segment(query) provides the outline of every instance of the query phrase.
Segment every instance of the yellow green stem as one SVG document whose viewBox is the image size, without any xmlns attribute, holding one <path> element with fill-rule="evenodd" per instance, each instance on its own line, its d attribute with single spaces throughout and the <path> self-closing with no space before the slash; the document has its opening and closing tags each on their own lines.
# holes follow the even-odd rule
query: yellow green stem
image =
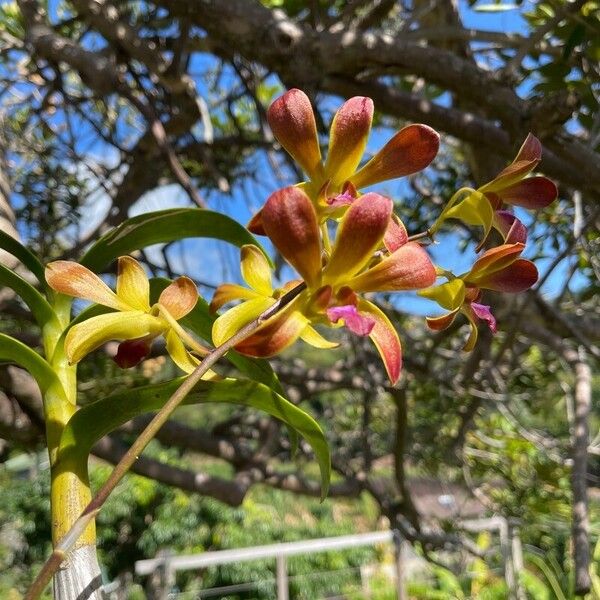
<svg viewBox="0 0 600 600">
<path fill-rule="evenodd" d="M 44 407 L 46 426 L 46 435 L 51 467 L 51 499 L 52 533 L 53 545 L 57 544 L 71 528 L 84 508 L 89 504 L 91 497 L 87 467 L 87 461 L 80 461 L 76 464 L 62 464 L 57 454 L 61 436 L 65 426 L 76 410 L 77 385 L 76 380 L 76 366 L 69 364 L 64 352 L 61 336 L 70 321 L 71 299 L 62 295 L 56 295 L 53 299 L 53 307 L 57 316 L 57 322 L 47 323 L 42 332 L 44 347 L 48 360 L 59 381 L 47 389 L 44 395 Z M 91 521 L 78 541 L 78 545 L 95 544 L 95 524 Z"/>
</svg>

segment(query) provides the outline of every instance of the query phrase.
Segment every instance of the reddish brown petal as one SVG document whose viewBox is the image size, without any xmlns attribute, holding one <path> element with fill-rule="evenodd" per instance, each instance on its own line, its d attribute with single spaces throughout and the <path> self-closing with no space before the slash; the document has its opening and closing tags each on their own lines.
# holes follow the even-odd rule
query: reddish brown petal
<svg viewBox="0 0 600 600">
<path fill-rule="evenodd" d="M 498 271 L 485 275 L 479 279 L 478 284 L 481 288 L 484 288 L 503 292 L 516 293 L 524 291 L 532 287 L 536 282 L 538 278 L 538 272 L 536 267 L 531 261 L 524 259 L 517 259 L 513 263 Z"/>
<path fill-rule="evenodd" d="M 248 338 L 236 346 L 236 350 L 242 354 L 259 357 L 268 357 L 273 356 L 281 352 L 294 343 L 300 336 L 308 324 L 308 319 L 292 306 L 272 318 L 267 323 Z"/>
<path fill-rule="evenodd" d="M 405 227 L 401 220 L 393 214 L 392 215 L 384 236 L 384 245 L 389 252 L 393 252 L 408 242 L 408 235 Z"/>
<path fill-rule="evenodd" d="M 523 180 L 498 192 L 498 195 L 503 202 L 533 210 L 541 209 L 549 205 L 557 198 L 558 192 L 556 185 L 548 178 L 541 176 L 535 176 Z"/>
<path fill-rule="evenodd" d="M 324 274 L 329 282 L 334 283 L 341 279 L 348 279 L 364 267 L 371 258 L 375 250 L 379 247 L 391 217 L 393 205 L 390 199 L 375 193 L 368 193 L 354 201 L 346 213 L 338 230 L 335 243 L 331 257 Z"/>
<path fill-rule="evenodd" d="M 272 103 L 267 112 L 267 118 L 273 134 L 285 149 L 301 166 L 304 171 L 313 179 L 322 174 L 321 156 L 313 110 L 309 99 L 303 91 L 296 89 L 291 89 Z"/>
<path fill-rule="evenodd" d="M 125 369 L 131 368 L 136 366 L 146 358 L 150 354 L 153 337 L 149 336 L 145 337 L 121 342 L 118 347 L 117 353 L 113 360 L 120 368 Z"/>
<path fill-rule="evenodd" d="M 435 283 L 436 275 L 435 268 L 425 250 L 418 243 L 410 242 L 401 247 L 388 257 L 373 267 L 349 281 L 348 285 L 357 292 L 394 291 L 427 288 Z"/>
<path fill-rule="evenodd" d="M 527 229 L 523 224 L 513 213 L 506 211 L 495 211 L 493 219 L 493 226 L 500 232 L 503 237 L 505 244 L 521 243 L 525 245 L 527 238 Z"/>
<path fill-rule="evenodd" d="M 529 133 L 519 151 L 514 161 L 515 162 L 524 161 L 541 160 L 542 154 L 542 146 L 540 141 L 533 134 Z"/>
<path fill-rule="evenodd" d="M 498 192 L 520 181 L 537 166 L 541 159 L 542 149 L 541 144 L 537 138 L 530 133 L 526 139 L 513 162 L 502 171 L 490 182 L 479 189 L 482 192 Z"/>
<path fill-rule="evenodd" d="M 426 320 L 427 326 L 431 329 L 435 331 L 439 331 L 447 329 L 454 321 L 460 309 L 459 308 L 451 312 L 437 317 L 427 317 Z"/>
<path fill-rule="evenodd" d="M 361 169 L 350 179 L 356 188 L 362 188 L 379 182 L 404 176 L 420 171 L 430 164 L 437 153 L 439 146 L 439 135 L 428 126 L 420 124 L 413 124 L 402 129 Z"/>
<path fill-rule="evenodd" d="M 513 244 L 505 244 L 486 251 L 474 264 L 471 270 L 465 278 L 465 282 L 477 286 L 480 279 L 489 274 L 497 271 L 505 267 L 515 261 L 524 249 L 524 244 L 519 243 Z"/>
<path fill-rule="evenodd" d="M 366 97 L 353 97 L 343 104 L 336 114 L 331 126 L 329 146 L 325 168 L 325 174 L 332 182 L 336 186 L 341 184 L 353 175 L 363 155 L 370 129 L 373 115 L 373 101 Z"/>
<path fill-rule="evenodd" d="M 189 313 L 196 305 L 199 295 L 195 283 L 187 277 L 183 276 L 178 278 L 163 290 L 159 297 L 159 302 L 169 313 L 174 319 L 179 320 Z"/>
<path fill-rule="evenodd" d="M 252 233 L 256 235 L 266 235 L 263 225 L 262 220 L 262 208 L 252 217 L 247 226 L 247 229 Z"/>
<path fill-rule="evenodd" d="M 298 272 L 310 287 L 316 286 L 320 278 L 321 262 L 320 234 L 316 214 L 310 199 L 303 191 L 296 187 L 287 187 L 276 192 L 269 197 L 262 211 L 262 220 L 265 232 L 282 255 Z"/>
</svg>

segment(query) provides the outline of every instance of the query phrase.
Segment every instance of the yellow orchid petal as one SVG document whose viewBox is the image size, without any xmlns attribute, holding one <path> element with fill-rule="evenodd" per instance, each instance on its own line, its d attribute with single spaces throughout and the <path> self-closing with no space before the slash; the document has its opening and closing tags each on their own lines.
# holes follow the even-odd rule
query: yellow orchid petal
<svg viewBox="0 0 600 600">
<path fill-rule="evenodd" d="M 200 362 L 200 360 L 190 354 L 177 334 L 170 328 L 165 337 L 167 351 L 173 361 L 180 369 L 189 374 L 194 371 L 197 366 Z"/>
<path fill-rule="evenodd" d="M 118 266 L 117 287 L 116 291 L 118 298 L 134 309 L 146 312 L 150 312 L 149 297 L 149 280 L 143 268 L 138 261 L 131 257 L 127 256 L 123 256 L 118 258 Z"/>
<path fill-rule="evenodd" d="M 340 186 L 353 175 L 363 155 L 370 130 L 373 114 L 373 101 L 366 97 L 353 97 L 343 104 L 336 114 L 331 125 L 328 152 L 325 167 L 325 176 L 332 181 L 333 186 Z"/>
<path fill-rule="evenodd" d="M 244 281 L 256 292 L 264 296 L 271 296 L 273 292 L 272 283 L 271 270 L 268 261 L 258 247 L 248 244 L 241 247 L 241 270 Z"/>
<path fill-rule="evenodd" d="M 72 261 L 55 261 L 48 264 L 45 272 L 46 280 L 51 288 L 59 292 L 73 297 L 91 301 L 118 310 L 129 310 L 133 308 L 118 298 L 116 294 L 94 273 L 82 265 Z"/>
<path fill-rule="evenodd" d="M 303 330 L 300 335 L 300 339 L 312 346 L 322 349 L 330 349 L 338 347 L 339 343 L 328 340 L 321 335 L 315 328 L 308 324 Z"/>
<path fill-rule="evenodd" d="M 179 277 L 163 290 L 159 297 L 158 303 L 164 307 L 175 320 L 179 320 L 189 313 L 196 305 L 199 295 L 195 283 L 187 277 Z"/>
<path fill-rule="evenodd" d="M 474 317 L 471 310 L 462 310 L 463 314 L 465 314 L 468 320 L 470 328 L 469 336 L 464 346 L 463 345 L 463 350 L 467 352 L 471 352 L 474 348 L 477 342 L 478 336 L 478 327 Z"/>
<path fill-rule="evenodd" d="M 79 362 L 86 355 L 105 343 L 112 340 L 127 340 L 141 338 L 149 335 L 158 336 L 168 327 L 164 320 L 150 315 L 141 311 L 124 311 L 96 316 L 76 325 L 70 329 L 65 339 L 65 350 L 67 358 L 71 364 Z"/>
<path fill-rule="evenodd" d="M 189 352 L 175 331 L 171 330 L 166 334 L 166 348 L 171 358 L 180 369 L 189 374 L 191 374 L 200 363 L 200 360 Z M 202 377 L 203 380 L 216 381 L 224 379 L 212 369 L 209 369 Z"/>
<path fill-rule="evenodd" d="M 494 209 L 485 195 L 478 191 L 473 191 L 463 200 L 451 208 L 446 213 L 445 218 L 452 218 L 460 220 L 469 225 L 483 226 L 484 230 L 483 238 L 478 247 L 477 252 L 479 250 L 491 231 L 494 215 Z"/>
<path fill-rule="evenodd" d="M 247 301 L 230 309 L 218 318 L 213 324 L 212 333 L 213 342 L 215 346 L 219 346 L 229 339 L 243 327 L 255 319 L 275 302 L 274 298 L 258 297 Z"/>
<path fill-rule="evenodd" d="M 374 319 L 375 324 L 370 333 L 369 337 L 376 347 L 383 361 L 389 378 L 392 384 L 396 384 L 400 377 L 402 366 L 402 352 L 401 343 L 397 332 L 392 324 L 385 314 L 375 305 L 368 301 L 360 299 L 357 307 L 360 312 Z"/>
<path fill-rule="evenodd" d="M 464 301 L 466 292 L 465 285 L 462 279 L 457 278 L 438 286 L 425 289 L 418 292 L 419 295 L 434 301 L 444 308 L 450 311 L 454 311 L 462 305 Z"/>
<path fill-rule="evenodd" d="M 209 308 L 211 312 L 215 312 L 224 305 L 235 300 L 246 300 L 253 299 L 261 295 L 250 289 L 237 284 L 222 284 L 216 289 L 210 304 Z"/>
</svg>

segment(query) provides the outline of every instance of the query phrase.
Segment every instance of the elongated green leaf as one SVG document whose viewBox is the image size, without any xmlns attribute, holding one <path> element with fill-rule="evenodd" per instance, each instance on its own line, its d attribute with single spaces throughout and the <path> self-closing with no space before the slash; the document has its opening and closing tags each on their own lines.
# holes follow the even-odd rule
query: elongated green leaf
<svg viewBox="0 0 600 600">
<path fill-rule="evenodd" d="M 168 382 L 140 387 L 115 394 L 86 406 L 73 415 L 63 432 L 59 448 L 59 460 L 75 457 L 85 460 L 94 443 L 108 433 L 134 417 L 143 413 L 159 410 L 186 378 L 180 378 Z M 189 404 L 213 402 L 229 403 L 252 407 L 265 412 L 279 419 L 294 429 L 307 440 L 313 449 L 321 471 L 323 498 L 327 493 L 330 477 L 330 458 L 328 444 L 318 423 L 308 414 L 294 405 L 265 385 L 254 381 L 227 379 L 220 381 L 201 381 L 183 402 Z"/>
<path fill-rule="evenodd" d="M 27 248 L 14 238 L 5 232 L 0 230 L 0 248 L 1 248 L 19 260 L 25 267 L 31 271 L 44 287 L 46 289 L 47 285 L 45 280 L 44 267 L 38 258 Z"/>
<path fill-rule="evenodd" d="M 181 209 L 171 209 L 143 214 L 127 220 L 97 241 L 82 258 L 81 263 L 96 272 L 103 270 L 118 257 L 153 244 L 166 243 L 187 238 L 209 238 L 223 240 L 238 246 L 249 244 L 260 245 L 254 237 L 240 224 L 223 214 L 202 209 L 185 208 Z"/>
<path fill-rule="evenodd" d="M 561 588 L 557 577 L 550 566 L 542 558 L 532 553 L 526 557 L 526 560 L 532 563 L 541 571 L 552 590 L 557 600 L 567 600 L 565 595 Z"/>
<path fill-rule="evenodd" d="M 11 288 L 20 296 L 30 309 L 39 325 L 42 326 L 51 320 L 56 318 L 54 311 L 43 295 L 41 294 L 32 286 L 28 282 L 13 271 L 0 264 L 0 286 L 6 286 Z"/>
<path fill-rule="evenodd" d="M 278 378 L 267 360 L 243 356 L 233 350 L 225 356 L 240 372 L 252 379 L 268 386 L 280 395 L 284 393 Z M 203 298 L 199 298 L 195 308 L 179 322 L 184 326 L 189 329 L 204 340 L 211 340 L 212 325 L 217 316 L 210 312 L 208 304 Z M 152 278 L 151 283 L 151 302 L 156 302 L 162 290 L 171 282 L 167 278 Z"/>
<path fill-rule="evenodd" d="M 32 349 L 21 342 L 7 335 L 0 333 L 0 361 L 4 361 L 15 363 L 28 371 L 36 380 L 43 394 L 52 385 L 60 385 L 55 373 L 45 359 Z"/>
</svg>

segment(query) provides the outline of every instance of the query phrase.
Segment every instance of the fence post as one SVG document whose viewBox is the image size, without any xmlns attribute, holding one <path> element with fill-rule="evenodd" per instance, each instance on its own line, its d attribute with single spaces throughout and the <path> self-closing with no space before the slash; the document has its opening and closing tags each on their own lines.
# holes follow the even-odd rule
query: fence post
<svg viewBox="0 0 600 600">
<path fill-rule="evenodd" d="M 276 573 L 277 595 L 277 600 L 289 600 L 289 588 L 287 568 L 287 561 L 285 555 L 278 555 L 276 558 Z"/>
<path fill-rule="evenodd" d="M 162 560 L 159 567 L 157 569 L 157 578 L 155 596 L 156 600 L 167 600 L 175 582 L 175 572 L 171 565 L 171 559 L 174 553 L 170 550 L 160 551 L 159 555 Z"/>
<path fill-rule="evenodd" d="M 520 536 L 519 525 L 518 521 L 514 519 L 509 519 L 508 524 L 509 535 L 511 546 L 511 554 L 514 582 L 514 592 L 516 600 L 525 600 L 525 593 L 522 585 L 521 578 L 524 567 L 523 560 L 522 546 Z"/>
<path fill-rule="evenodd" d="M 396 581 L 397 600 L 408 600 L 408 598 L 405 587 L 404 559 L 403 554 L 404 539 L 399 531 L 395 529 L 393 532 L 393 538 L 395 559 Z"/>
</svg>

